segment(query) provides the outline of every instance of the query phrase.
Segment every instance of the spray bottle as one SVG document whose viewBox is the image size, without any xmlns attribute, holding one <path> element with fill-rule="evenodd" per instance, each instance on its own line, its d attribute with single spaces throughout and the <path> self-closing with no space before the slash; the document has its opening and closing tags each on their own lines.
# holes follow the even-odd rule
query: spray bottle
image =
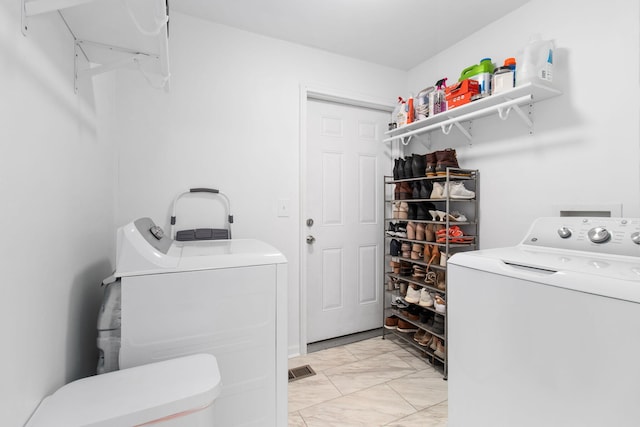
<svg viewBox="0 0 640 427">
<path fill-rule="evenodd" d="M 404 101 L 402 97 L 398 97 L 398 99 L 391 116 L 391 121 L 389 126 L 389 130 L 394 129 L 399 126 L 398 121 L 398 117 L 400 113 L 403 106 Z"/>
<path fill-rule="evenodd" d="M 397 126 L 398 128 L 405 125 L 406 123 L 407 114 L 406 109 L 406 103 L 403 99 L 399 97 L 399 102 L 400 106 L 396 119 Z"/>
<path fill-rule="evenodd" d="M 447 78 L 443 78 L 436 82 L 436 91 L 429 93 L 429 109 L 430 115 L 437 114 L 446 111 L 447 107 L 444 90 L 446 86 L 446 82 Z"/>
</svg>

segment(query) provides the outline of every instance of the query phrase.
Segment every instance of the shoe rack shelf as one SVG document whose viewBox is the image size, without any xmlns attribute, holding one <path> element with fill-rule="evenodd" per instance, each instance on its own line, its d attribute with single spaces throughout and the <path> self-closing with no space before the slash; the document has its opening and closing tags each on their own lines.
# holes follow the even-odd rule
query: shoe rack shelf
<svg viewBox="0 0 640 427">
<path fill-rule="evenodd" d="M 489 96 L 435 115 L 386 132 L 387 138 L 382 142 L 389 142 L 400 139 L 406 145 L 412 136 L 440 130 L 447 136 L 454 125 L 470 141 L 472 137 L 468 130 L 463 127 L 460 123 L 496 114 L 503 120 L 507 120 L 512 111 L 531 129 L 533 124 L 530 114 L 525 112 L 521 107 L 527 105 L 557 96 L 561 94 L 560 90 L 541 84 L 527 83 L 523 85 L 501 93 Z"/>
<path fill-rule="evenodd" d="M 409 286 L 434 296 L 438 294 L 447 303 L 447 271 L 446 260 L 456 252 L 477 249 L 479 244 L 478 200 L 479 188 L 479 175 L 477 170 L 447 168 L 446 174 L 442 176 L 395 179 L 389 176 L 384 178 L 385 196 L 385 242 L 386 252 L 384 256 L 385 298 L 383 317 L 384 325 L 391 316 L 413 325 L 414 329 L 426 331 L 441 342 L 444 348 L 444 357 L 439 356 L 429 344 L 420 343 L 413 339 L 415 332 L 403 332 L 396 329 L 383 328 L 383 339 L 388 336 L 400 339 L 422 352 L 431 364 L 442 372 L 445 380 L 447 376 L 447 334 L 446 307 L 444 313 L 438 312 L 434 305 L 426 306 L 404 301 Z M 396 191 L 398 185 L 428 185 L 431 189 L 435 184 L 447 188 L 461 183 L 466 190 L 473 191 L 475 197 L 467 198 L 453 198 L 450 191 L 443 197 L 434 197 L 439 195 L 432 191 L 429 195 L 434 198 L 414 198 Z M 430 252 L 436 247 L 443 262 L 433 263 L 421 256 L 417 257 L 411 256 L 411 251 L 402 251 L 401 244 L 408 244 L 412 250 L 415 244 L 418 248 L 428 246 Z M 416 227 L 420 224 L 425 227 L 425 235 L 407 236 L 405 227 L 411 222 Z M 403 203 L 408 207 L 412 205 L 420 205 L 424 207 L 418 220 L 418 209 L 408 209 L 405 216 L 393 207 Z M 461 243 L 452 241 L 453 237 L 447 231 L 458 227 L 468 241 Z M 434 329 L 433 324 L 437 316 L 442 316 L 444 331 Z M 416 266 L 425 272 L 425 277 L 407 272 Z M 404 266 L 404 271 L 392 271 L 391 262 Z M 430 271 L 436 275 L 436 281 L 425 281 L 426 276 Z M 430 212 L 424 219 L 424 210 L 439 212 L 435 220 Z M 399 297 L 408 307 L 397 307 L 395 302 Z M 391 243 L 395 240 L 398 253 L 392 253 Z M 437 241 L 437 230 L 446 230 L 441 235 L 441 241 Z M 461 221 L 455 221 L 451 218 L 461 218 Z M 465 218 L 460 217 L 461 211 Z"/>
<path fill-rule="evenodd" d="M 435 351 L 428 346 L 424 346 L 417 344 L 413 337 L 414 333 L 392 332 L 395 336 L 421 351 L 434 367 L 443 370 L 446 363 L 446 357 L 443 358 L 435 354 Z M 438 334 L 430 331 L 428 325 L 414 320 L 409 320 L 409 318 L 400 314 L 400 310 L 387 310 L 387 316 L 394 315 L 408 322 L 416 324 L 418 327 L 428 331 L 433 335 L 445 341 L 445 336 L 442 334 Z"/>
</svg>

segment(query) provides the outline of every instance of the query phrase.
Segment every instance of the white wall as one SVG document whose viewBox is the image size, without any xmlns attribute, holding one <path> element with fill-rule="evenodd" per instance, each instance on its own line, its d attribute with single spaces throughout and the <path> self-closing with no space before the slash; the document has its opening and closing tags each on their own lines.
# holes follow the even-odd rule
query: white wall
<svg viewBox="0 0 640 427">
<path fill-rule="evenodd" d="M 291 354 L 298 352 L 299 330 L 299 202 L 300 198 L 299 131 L 300 85 L 309 84 L 364 97 L 390 101 L 406 87 L 406 73 L 225 27 L 174 13 L 170 23 L 171 90 L 169 94 L 150 88 L 136 72 L 120 71 L 116 96 L 119 152 L 119 173 L 117 223 L 123 224 L 141 216 L 149 216 L 158 224 L 168 227 L 171 203 L 177 193 L 196 186 L 210 186 L 218 188 L 230 197 L 235 218 L 234 238 L 255 238 L 266 241 L 284 253 L 289 262 L 289 345 Z M 290 199 L 292 210 L 289 218 L 276 217 L 277 199 Z"/>
<path fill-rule="evenodd" d="M 99 117 L 109 115 L 98 106 L 109 106 L 108 99 L 97 100 L 107 91 L 84 83 L 81 96 L 75 96 L 73 88 L 73 40 L 57 14 L 33 18 L 29 23 L 29 34 L 26 38 L 20 32 L 20 1 L 0 2 L 0 121 L 0 193 L 2 200 L 0 219 L 3 229 L 0 250 L 0 270 L 2 274 L 2 296 L 0 300 L 0 335 L 3 339 L 0 359 L 0 425 L 22 426 L 43 397 L 69 381 L 95 373 L 96 356 L 95 343 L 97 310 L 101 296 L 100 281 L 112 272 L 114 194 L 114 148 L 102 139 Z"/>
<path fill-rule="evenodd" d="M 480 169 L 481 246 L 485 248 L 517 244 L 535 217 L 558 215 L 557 205 L 623 204 L 623 216 L 640 216 L 639 111 L 639 2 L 624 0 L 601 2 L 535 0 L 409 71 L 408 90 L 416 92 L 443 77 L 449 77 L 449 83 L 456 81 L 461 70 L 488 56 L 499 66 L 506 57 L 515 56 L 535 32 L 556 41 L 554 82 L 564 95 L 534 105 L 534 134 L 530 135 L 524 123 L 511 116 L 506 123 L 495 117 L 475 121 L 472 126 L 473 141 L 469 142 L 453 128 L 450 137 L 434 134 L 430 151 L 451 147 L 456 148 L 461 167 Z M 427 152 L 426 148 L 416 145 L 415 152 Z"/>
</svg>

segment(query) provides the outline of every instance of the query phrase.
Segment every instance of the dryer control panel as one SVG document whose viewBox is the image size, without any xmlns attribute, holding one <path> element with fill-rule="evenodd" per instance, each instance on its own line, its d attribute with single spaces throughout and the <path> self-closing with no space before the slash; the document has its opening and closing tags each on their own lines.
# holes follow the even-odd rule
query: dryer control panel
<svg viewBox="0 0 640 427">
<path fill-rule="evenodd" d="M 591 252 L 606 254 L 640 257 L 640 218 L 612 218 L 590 217 L 546 217 L 537 219 L 532 225 L 521 244 L 534 247 L 542 247 Z"/>
</svg>

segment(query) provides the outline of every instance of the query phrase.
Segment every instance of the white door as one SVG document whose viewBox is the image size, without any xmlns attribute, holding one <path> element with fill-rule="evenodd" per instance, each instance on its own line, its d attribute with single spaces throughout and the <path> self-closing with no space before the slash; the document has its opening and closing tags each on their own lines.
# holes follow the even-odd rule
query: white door
<svg viewBox="0 0 640 427">
<path fill-rule="evenodd" d="M 305 217 L 306 243 L 307 317 L 307 344 L 318 341 L 381 327 L 383 318 L 382 254 L 384 250 L 383 175 L 391 166 L 388 146 L 381 142 L 390 116 L 387 112 L 309 99 L 307 105 L 306 196 Z"/>
</svg>

